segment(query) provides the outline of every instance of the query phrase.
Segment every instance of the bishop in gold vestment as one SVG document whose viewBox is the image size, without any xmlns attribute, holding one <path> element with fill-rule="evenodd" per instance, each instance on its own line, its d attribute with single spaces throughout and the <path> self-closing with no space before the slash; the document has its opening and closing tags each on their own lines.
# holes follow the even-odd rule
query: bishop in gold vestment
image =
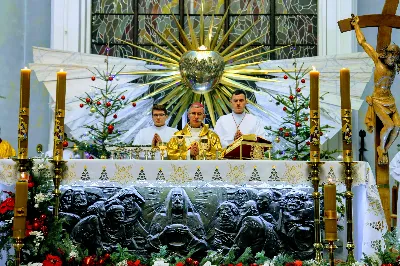
<svg viewBox="0 0 400 266">
<path fill-rule="evenodd" d="M 193 103 L 188 112 L 189 122 L 183 129 L 175 133 L 174 135 L 168 143 L 167 147 L 168 157 L 171 160 L 202 159 L 205 154 L 206 159 L 210 159 L 212 160 L 217 158 L 217 152 L 221 150 L 222 148 L 219 137 L 216 133 L 209 129 L 208 125 L 201 122 L 205 117 L 203 104 L 199 103 Z"/>
<path fill-rule="evenodd" d="M 0 159 L 10 158 L 11 157 L 16 156 L 16 152 L 9 142 L 5 141 L 0 138 Z"/>
</svg>

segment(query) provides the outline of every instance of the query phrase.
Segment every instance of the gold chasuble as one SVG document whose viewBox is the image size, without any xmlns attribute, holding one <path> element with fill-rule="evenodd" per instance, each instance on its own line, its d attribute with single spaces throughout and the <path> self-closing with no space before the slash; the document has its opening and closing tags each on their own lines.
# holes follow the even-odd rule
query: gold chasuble
<svg viewBox="0 0 400 266">
<path fill-rule="evenodd" d="M 10 158 L 11 157 L 16 156 L 16 152 L 9 142 L 4 140 L 0 139 L 0 159 Z"/>
<path fill-rule="evenodd" d="M 219 137 L 216 133 L 209 129 L 208 125 L 202 123 L 201 128 L 191 128 L 188 123 L 182 130 L 176 132 L 167 145 L 168 157 L 171 160 L 176 160 L 197 159 L 195 158 L 190 158 L 190 148 L 193 143 L 197 142 L 200 149 L 199 157 L 203 156 L 201 151 L 205 151 L 205 157 L 210 160 L 216 159 L 216 153 L 222 149 Z"/>
</svg>

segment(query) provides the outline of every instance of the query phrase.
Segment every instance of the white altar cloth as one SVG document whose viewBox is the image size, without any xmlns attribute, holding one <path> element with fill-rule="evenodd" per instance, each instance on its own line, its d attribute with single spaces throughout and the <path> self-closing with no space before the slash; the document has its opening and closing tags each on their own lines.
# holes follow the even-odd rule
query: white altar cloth
<svg viewBox="0 0 400 266">
<path fill-rule="evenodd" d="M 120 187 L 132 185 L 137 186 L 152 186 L 159 183 L 165 186 L 230 186 L 237 185 L 257 188 L 272 187 L 313 187 L 309 175 L 309 168 L 306 162 L 296 161 L 285 161 L 251 160 L 246 161 L 232 160 L 199 161 L 139 160 L 69 160 L 66 164 L 67 168 L 64 173 L 62 185 L 71 186 L 116 186 Z M 353 186 L 354 197 L 353 204 L 354 238 L 356 247 L 355 254 L 357 259 L 361 258 L 362 253 L 371 255 L 384 245 L 382 237 L 388 229 L 374 177 L 372 170 L 367 162 L 359 162 L 354 166 L 353 175 L 354 179 Z M 344 167 L 338 162 L 329 161 L 322 165 L 320 175 L 321 183 L 326 181 L 328 176 L 337 183 L 339 192 L 344 190 Z M 17 173 L 16 163 L 11 160 L 0 160 L 0 184 L 7 186 L 15 184 Z M 36 160 L 34 168 L 43 167 L 52 172 L 50 163 Z"/>
</svg>

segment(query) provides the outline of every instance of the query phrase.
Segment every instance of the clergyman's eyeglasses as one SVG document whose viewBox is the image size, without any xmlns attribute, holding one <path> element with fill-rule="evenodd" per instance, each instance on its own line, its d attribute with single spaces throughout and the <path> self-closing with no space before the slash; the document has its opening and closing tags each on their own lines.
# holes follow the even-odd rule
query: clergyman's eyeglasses
<svg viewBox="0 0 400 266">
<path fill-rule="evenodd" d="M 156 117 L 163 117 L 166 115 L 164 114 L 154 114 L 151 116 Z"/>
</svg>

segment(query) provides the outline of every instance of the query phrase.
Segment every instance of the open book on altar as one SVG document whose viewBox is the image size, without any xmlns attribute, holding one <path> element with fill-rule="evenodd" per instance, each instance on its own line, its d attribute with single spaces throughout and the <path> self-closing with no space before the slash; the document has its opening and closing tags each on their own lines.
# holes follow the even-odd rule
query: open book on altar
<svg viewBox="0 0 400 266">
<path fill-rule="evenodd" d="M 268 159 L 271 159 L 271 155 L 270 152 L 272 148 L 272 143 L 269 141 L 254 134 L 250 134 L 246 135 L 243 135 L 236 140 L 231 144 L 222 152 L 221 157 L 225 159 L 240 159 L 261 160 L 265 159 L 265 152 L 269 153 L 268 154 Z"/>
</svg>

